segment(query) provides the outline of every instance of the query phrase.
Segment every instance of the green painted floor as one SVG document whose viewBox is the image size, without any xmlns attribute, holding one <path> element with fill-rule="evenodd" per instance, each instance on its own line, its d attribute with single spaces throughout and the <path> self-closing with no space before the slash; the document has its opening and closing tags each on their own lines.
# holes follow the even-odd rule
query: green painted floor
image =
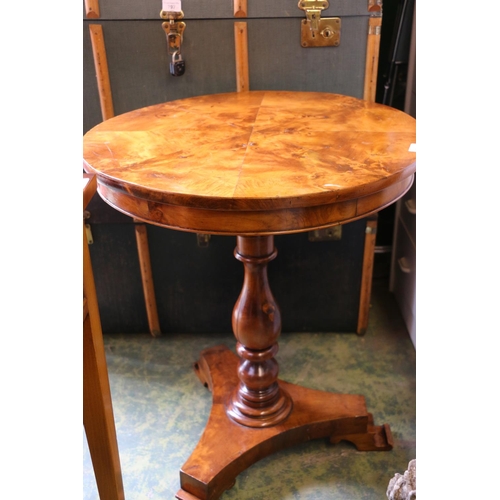
<svg viewBox="0 0 500 500">
<path fill-rule="evenodd" d="M 293 447 L 261 460 L 239 475 L 233 488 L 222 495 L 221 500 L 312 500 L 385 500 L 388 483 L 395 473 L 403 473 L 411 459 L 416 458 L 416 353 L 393 297 L 386 285 L 374 282 L 369 327 L 364 337 L 346 333 L 281 334 L 278 358 L 280 365 L 280 378 L 315 389 L 365 395 L 368 411 L 373 414 L 376 425 L 389 424 L 394 438 L 394 450 L 387 452 L 359 452 L 350 444 L 344 442 L 334 446 L 322 439 Z M 148 334 L 104 335 L 126 500 L 146 500 L 173 499 L 179 488 L 179 469 L 190 455 L 203 431 L 211 406 L 211 394 L 199 381 L 191 367 L 202 349 L 224 343 L 234 350 L 233 335 L 187 334 L 170 335 L 155 339 Z M 83 500 L 98 500 L 98 496 L 87 446 L 84 435 L 83 474 Z"/>
</svg>

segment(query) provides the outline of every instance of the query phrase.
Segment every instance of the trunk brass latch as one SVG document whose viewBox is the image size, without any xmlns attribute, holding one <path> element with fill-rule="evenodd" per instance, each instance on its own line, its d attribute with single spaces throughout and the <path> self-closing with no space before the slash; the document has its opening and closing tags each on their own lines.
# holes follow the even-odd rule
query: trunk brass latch
<svg viewBox="0 0 500 500">
<path fill-rule="evenodd" d="M 314 47 L 320 47 L 339 46 L 340 42 L 341 25 L 341 21 L 339 17 L 331 18 L 321 18 L 321 12 L 329 7 L 329 0 L 299 0 L 298 7 L 306 13 L 306 19 L 302 20 L 301 25 L 301 44 L 303 48 Z"/>
<path fill-rule="evenodd" d="M 179 10 L 172 11 L 162 10 L 159 15 L 164 19 L 168 19 L 168 21 L 162 23 L 162 27 L 166 34 L 167 38 L 169 55 L 173 56 L 170 65 L 170 74 L 173 76 L 182 76 L 185 71 L 185 62 L 183 59 L 181 52 L 181 46 L 183 39 L 183 34 L 186 26 L 186 22 L 180 21 L 184 18 L 184 14 L 180 7 L 180 2 L 172 2 L 170 8 L 178 9 Z"/>
</svg>

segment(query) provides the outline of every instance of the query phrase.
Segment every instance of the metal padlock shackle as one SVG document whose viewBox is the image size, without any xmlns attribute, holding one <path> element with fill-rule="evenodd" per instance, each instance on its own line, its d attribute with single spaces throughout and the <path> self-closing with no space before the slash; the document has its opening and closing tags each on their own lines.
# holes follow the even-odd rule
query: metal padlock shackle
<svg viewBox="0 0 500 500">
<path fill-rule="evenodd" d="M 180 50 L 176 50 L 176 51 L 172 53 L 172 63 L 178 62 L 179 61 L 183 61 L 182 55 Z"/>
<path fill-rule="evenodd" d="M 173 76 L 181 76 L 184 74 L 185 70 L 185 64 L 179 49 L 172 54 L 172 60 L 170 64 L 170 74 Z"/>
</svg>

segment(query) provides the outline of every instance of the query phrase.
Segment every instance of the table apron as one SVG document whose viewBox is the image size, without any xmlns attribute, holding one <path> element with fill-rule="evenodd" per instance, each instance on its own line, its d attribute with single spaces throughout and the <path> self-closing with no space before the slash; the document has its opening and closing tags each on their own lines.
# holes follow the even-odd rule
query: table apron
<svg viewBox="0 0 500 500">
<path fill-rule="evenodd" d="M 181 231 L 209 234 L 232 235 L 256 235 L 297 233 L 347 223 L 364 217 L 379 211 L 394 202 L 405 194 L 412 185 L 413 175 L 378 192 L 359 198 L 315 206 L 267 210 L 242 210 L 208 209 L 166 204 L 133 196 L 126 192 L 104 183 L 98 178 L 98 193 L 112 207 L 125 214 L 148 223 Z"/>
</svg>

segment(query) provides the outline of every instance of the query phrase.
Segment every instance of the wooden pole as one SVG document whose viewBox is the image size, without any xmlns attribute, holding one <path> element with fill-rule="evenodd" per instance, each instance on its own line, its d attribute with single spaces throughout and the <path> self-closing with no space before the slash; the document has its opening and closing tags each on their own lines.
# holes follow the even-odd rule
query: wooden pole
<svg viewBox="0 0 500 500">
<path fill-rule="evenodd" d="M 369 18 L 369 23 L 367 43 L 367 53 L 365 70 L 364 91 L 364 99 L 370 102 L 375 102 L 377 85 L 378 64 L 379 60 L 380 38 L 381 33 L 382 17 L 380 16 Z"/>
<path fill-rule="evenodd" d="M 111 90 L 107 60 L 102 27 L 101 25 L 91 24 L 89 27 L 95 67 L 102 114 L 103 120 L 106 120 L 114 116 L 114 111 L 112 99 Z"/>
<path fill-rule="evenodd" d="M 141 277 L 150 332 L 155 337 L 161 335 L 155 295 L 146 228 L 144 223 L 135 223 L 134 225 L 138 250 L 138 255 L 141 273 Z M 89 26 L 95 65 L 102 115 L 104 121 L 114 116 L 114 112 L 107 60 L 102 27 L 103 26 L 91 24 Z"/>
<path fill-rule="evenodd" d="M 86 17 L 95 19 L 100 17 L 100 13 L 99 4 L 98 0 L 85 0 Z"/>
<path fill-rule="evenodd" d="M 249 90 L 249 78 L 248 55 L 248 47 L 247 22 L 235 22 L 234 26 L 235 42 L 236 68 L 236 84 L 238 92 L 247 91 Z"/>
</svg>

